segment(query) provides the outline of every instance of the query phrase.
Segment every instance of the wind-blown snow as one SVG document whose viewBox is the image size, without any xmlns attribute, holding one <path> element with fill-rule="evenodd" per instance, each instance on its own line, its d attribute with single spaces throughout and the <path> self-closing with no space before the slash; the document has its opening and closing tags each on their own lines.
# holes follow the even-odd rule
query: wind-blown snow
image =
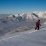
<svg viewBox="0 0 46 46">
<path fill-rule="evenodd" d="M 46 46 L 46 26 L 42 26 L 40 30 L 34 30 L 34 29 L 27 31 L 14 34 L 2 37 L 0 37 L 0 46 Z"/>
<path fill-rule="evenodd" d="M 42 24 L 46 25 L 46 21 Z"/>
</svg>

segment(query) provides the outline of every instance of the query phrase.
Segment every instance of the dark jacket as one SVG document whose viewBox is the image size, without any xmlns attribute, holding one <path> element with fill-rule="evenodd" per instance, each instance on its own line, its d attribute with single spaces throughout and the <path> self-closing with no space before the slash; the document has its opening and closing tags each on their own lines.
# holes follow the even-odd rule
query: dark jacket
<svg viewBox="0 0 46 46">
<path fill-rule="evenodd" d="M 36 22 L 36 26 L 40 26 L 40 22 Z"/>
</svg>

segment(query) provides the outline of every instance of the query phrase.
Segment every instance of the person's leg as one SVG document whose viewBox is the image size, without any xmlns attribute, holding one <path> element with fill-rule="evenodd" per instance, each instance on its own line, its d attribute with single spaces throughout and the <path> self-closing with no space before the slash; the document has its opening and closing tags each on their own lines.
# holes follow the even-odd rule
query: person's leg
<svg viewBox="0 0 46 46">
<path fill-rule="evenodd" d="M 35 29 L 36 31 L 37 27 L 37 25 Z"/>
<path fill-rule="evenodd" d="M 39 25 L 38 28 L 37 30 L 39 30 Z"/>
</svg>

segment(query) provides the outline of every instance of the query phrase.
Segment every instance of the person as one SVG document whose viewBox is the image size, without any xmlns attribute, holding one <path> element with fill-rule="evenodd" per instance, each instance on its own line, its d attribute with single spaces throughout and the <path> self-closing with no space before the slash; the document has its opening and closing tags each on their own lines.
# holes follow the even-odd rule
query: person
<svg viewBox="0 0 46 46">
<path fill-rule="evenodd" d="M 36 23 L 35 31 L 36 29 L 39 30 L 40 26 L 41 26 L 40 21 L 39 19 Z"/>
</svg>

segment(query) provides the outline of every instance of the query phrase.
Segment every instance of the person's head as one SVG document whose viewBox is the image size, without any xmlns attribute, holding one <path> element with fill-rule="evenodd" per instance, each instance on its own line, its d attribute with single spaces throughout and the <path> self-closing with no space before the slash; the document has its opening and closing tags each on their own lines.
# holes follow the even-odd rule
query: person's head
<svg viewBox="0 0 46 46">
<path fill-rule="evenodd" d="M 40 20 L 37 21 L 40 22 Z"/>
</svg>

